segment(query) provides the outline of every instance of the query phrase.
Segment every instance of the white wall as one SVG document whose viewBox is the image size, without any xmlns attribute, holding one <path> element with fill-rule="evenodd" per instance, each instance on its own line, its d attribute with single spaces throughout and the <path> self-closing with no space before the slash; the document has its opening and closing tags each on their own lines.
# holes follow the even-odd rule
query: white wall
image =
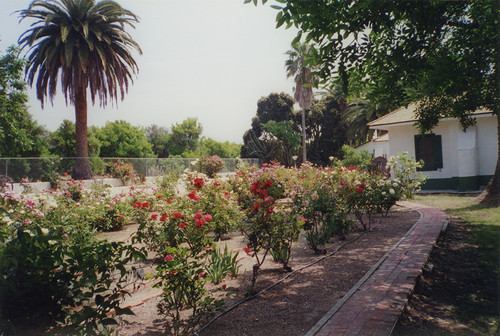
<svg viewBox="0 0 500 336">
<path fill-rule="evenodd" d="M 442 142 L 443 162 L 443 168 L 435 171 L 424 171 L 423 173 L 431 178 L 448 178 L 452 176 L 457 176 L 457 164 L 456 145 L 456 132 L 450 132 L 450 122 L 444 121 L 431 131 L 437 135 L 441 135 Z M 392 156 L 404 151 L 408 152 L 411 157 L 415 158 L 415 149 L 414 136 L 419 133 L 417 129 L 411 125 L 406 125 L 402 126 L 394 126 L 389 128 L 389 155 Z"/>
<path fill-rule="evenodd" d="M 497 121 L 494 117 L 477 118 L 477 133 L 478 153 L 479 171 L 479 175 L 493 175 L 495 169 L 498 156 Z"/>
<path fill-rule="evenodd" d="M 387 156 L 388 155 L 388 151 L 389 145 L 388 141 L 381 142 L 377 142 L 371 141 L 366 143 L 355 148 L 356 152 L 360 152 L 362 150 L 366 150 L 375 157 L 383 156 Z"/>
<path fill-rule="evenodd" d="M 476 126 L 471 126 L 465 134 L 457 120 L 444 120 L 436 127 L 431 132 L 437 135 L 441 135 L 442 142 L 443 162 L 443 168 L 436 171 L 427 171 L 423 173 L 431 178 L 439 178 L 462 177 L 481 175 L 492 175 L 496 166 L 497 156 L 497 123 L 495 117 L 478 117 Z M 397 125 L 386 128 L 389 130 L 388 155 L 393 156 L 398 153 L 406 151 L 415 159 L 415 152 L 414 135 L 418 134 L 418 130 L 411 125 Z"/>
</svg>

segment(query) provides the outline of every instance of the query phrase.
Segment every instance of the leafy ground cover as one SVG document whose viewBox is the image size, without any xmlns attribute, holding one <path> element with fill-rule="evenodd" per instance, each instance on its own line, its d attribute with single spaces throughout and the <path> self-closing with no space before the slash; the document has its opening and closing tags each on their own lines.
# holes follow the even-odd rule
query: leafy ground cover
<svg viewBox="0 0 500 336">
<path fill-rule="evenodd" d="M 418 281 L 413 295 L 393 334 L 397 336 L 410 335 L 497 335 L 499 326 L 498 277 L 499 273 L 500 239 L 500 208 L 486 206 L 478 204 L 474 196 L 442 195 L 416 196 L 416 202 L 439 208 L 450 214 L 450 222 L 447 229 L 432 252 L 422 275 Z"/>
</svg>

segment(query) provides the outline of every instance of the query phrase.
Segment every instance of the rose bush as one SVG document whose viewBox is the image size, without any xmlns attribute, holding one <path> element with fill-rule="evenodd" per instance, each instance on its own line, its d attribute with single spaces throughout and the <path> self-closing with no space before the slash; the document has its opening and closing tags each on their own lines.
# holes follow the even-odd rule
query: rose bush
<svg viewBox="0 0 500 336">
<path fill-rule="evenodd" d="M 196 171 L 206 174 L 209 178 L 214 178 L 218 172 L 222 171 L 224 165 L 224 161 L 217 155 L 213 155 L 211 156 L 203 156 L 197 160 L 194 166 Z"/>
<path fill-rule="evenodd" d="M 144 251 L 133 246 L 97 239 L 96 232 L 75 210 L 86 207 L 72 200 L 71 196 L 56 192 L 30 197 L 26 195 L 18 196 L 2 193 L 0 199 L 0 275 L 0 300 L 2 320 L 20 324 L 37 323 L 41 320 L 56 322 L 67 332 L 72 333 L 97 334 L 103 332 L 109 324 L 116 323 L 115 315 L 131 314 L 130 310 L 121 307 L 121 299 L 126 293 L 123 288 L 127 281 L 128 273 L 124 267 L 132 260 L 145 258 Z"/>
<path fill-rule="evenodd" d="M 163 292 L 160 311 L 168 316 L 174 333 L 189 330 L 202 318 L 213 313 L 221 303 L 218 291 L 210 292 L 205 285 L 207 280 L 220 282 L 230 268 L 237 274 L 238 267 L 233 254 L 227 251 L 222 256 L 215 248 L 214 241 L 239 228 L 247 240 L 243 250 L 255 259 L 250 289 L 254 287 L 260 267 L 269 253 L 288 270 L 293 244 L 302 232 L 315 253 L 326 253 L 326 245 L 336 234 L 340 239 L 353 228 L 369 230 L 375 214 L 386 214 L 398 200 L 416 190 L 415 177 L 411 174 L 399 179 L 374 174 L 352 167 L 320 167 L 304 164 L 297 170 L 274 163 L 260 167 L 243 167 L 227 181 L 210 179 L 207 175 L 186 170 L 182 176 L 183 185 L 179 184 L 178 175 L 160 179 L 157 186 L 148 190 L 131 187 L 119 195 L 111 196 L 108 189 L 100 187 L 85 190 L 80 182 L 70 180 L 59 189 L 36 195 L 0 193 L 0 269 L 7 276 L 0 279 L 0 297 L 8 308 L 16 302 L 26 302 L 41 289 L 47 294 L 21 314 L 28 317 L 31 309 L 46 313 L 66 326 L 99 330 L 112 321 L 111 311 L 131 313 L 119 307 L 119 297 L 124 294 L 123 285 L 127 275 L 126 266 L 133 259 L 144 258 L 146 252 L 130 245 L 97 240 L 98 231 L 116 230 L 127 224 L 138 223 L 140 228 L 132 241 L 144 243 L 149 250 L 156 253 L 156 268 L 153 274 Z M 400 174 L 397 166 L 392 167 L 394 175 Z M 6 291 L 15 293 L 12 300 Z"/>
</svg>

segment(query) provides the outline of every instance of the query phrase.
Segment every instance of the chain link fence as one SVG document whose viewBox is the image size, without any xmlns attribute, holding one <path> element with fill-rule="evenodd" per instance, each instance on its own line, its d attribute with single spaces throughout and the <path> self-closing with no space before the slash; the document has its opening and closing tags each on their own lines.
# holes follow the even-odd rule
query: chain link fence
<svg viewBox="0 0 500 336">
<path fill-rule="evenodd" d="M 22 178 L 27 178 L 31 181 L 50 181 L 52 176 L 56 174 L 62 175 L 65 173 L 71 174 L 76 158 L 72 157 L 23 157 L 21 158 L 0 158 L 0 174 L 11 178 L 16 182 L 20 182 Z M 90 157 L 89 161 L 92 173 L 96 176 L 105 176 L 108 172 L 108 166 L 112 163 L 120 160 L 124 162 L 132 164 L 137 174 L 145 176 L 160 176 L 173 170 L 179 172 L 183 172 L 186 168 L 193 169 L 196 158 L 110 158 Z M 244 165 L 261 167 L 261 163 L 260 159 L 223 158 L 224 166 L 222 173 L 235 172 L 239 166 Z"/>
</svg>

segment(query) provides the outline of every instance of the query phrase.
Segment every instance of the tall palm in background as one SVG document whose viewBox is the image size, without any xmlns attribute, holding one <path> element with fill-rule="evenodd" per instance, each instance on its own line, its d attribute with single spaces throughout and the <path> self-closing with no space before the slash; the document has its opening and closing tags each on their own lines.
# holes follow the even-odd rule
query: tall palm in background
<svg viewBox="0 0 500 336">
<path fill-rule="evenodd" d="M 368 123 L 389 112 L 389 109 L 385 107 L 377 107 L 367 99 L 362 97 L 359 91 L 355 91 L 355 95 L 351 94 L 349 95 L 345 93 L 341 85 L 335 85 L 331 88 L 323 88 L 324 91 L 318 93 L 318 95 L 325 97 L 331 96 L 337 103 L 339 110 L 346 125 L 347 133 L 346 133 L 349 146 L 358 146 L 370 140 L 372 133 L 367 125 Z"/>
<path fill-rule="evenodd" d="M 312 86 L 314 82 L 314 79 L 311 73 L 311 68 L 305 64 L 306 58 L 311 49 L 307 44 L 295 43 L 292 45 L 292 49 L 286 52 L 288 58 L 285 63 L 285 66 L 287 74 L 287 78 L 294 76 L 294 78 L 296 85 L 294 91 L 294 98 L 301 108 L 302 118 L 302 162 L 307 162 L 306 147 L 305 111 L 310 109 L 313 97 L 313 93 Z"/>
<path fill-rule="evenodd" d="M 19 42 L 23 48 L 28 48 L 26 74 L 28 83 L 32 86 L 36 84 L 37 97 L 43 106 L 47 95 L 52 103 L 56 92 L 59 70 L 62 88 L 66 101 L 75 106 L 76 132 L 76 150 L 77 160 L 72 174 L 73 178 L 91 178 L 91 173 L 88 158 L 87 125 L 87 94 L 89 93 L 93 105 L 99 97 L 101 106 L 106 106 L 108 98 L 117 102 L 119 94 L 122 101 L 130 83 L 134 82 L 131 77 L 139 71 L 137 65 L 131 54 L 132 48 L 142 53 L 138 45 L 125 30 L 126 25 L 134 28 L 134 23 L 139 22 L 138 17 L 131 12 L 122 8 L 119 4 L 113 1 L 75 0 L 53 0 L 51 1 L 33 1 L 27 9 L 19 11 L 21 20 L 28 18 L 35 20 L 30 29 L 21 35 Z"/>
<path fill-rule="evenodd" d="M 372 134 L 367 124 L 377 118 L 377 114 L 379 111 L 369 102 L 362 98 L 356 98 L 348 104 L 343 117 L 347 127 L 347 136 L 350 146 L 357 146 L 369 141 Z"/>
</svg>

